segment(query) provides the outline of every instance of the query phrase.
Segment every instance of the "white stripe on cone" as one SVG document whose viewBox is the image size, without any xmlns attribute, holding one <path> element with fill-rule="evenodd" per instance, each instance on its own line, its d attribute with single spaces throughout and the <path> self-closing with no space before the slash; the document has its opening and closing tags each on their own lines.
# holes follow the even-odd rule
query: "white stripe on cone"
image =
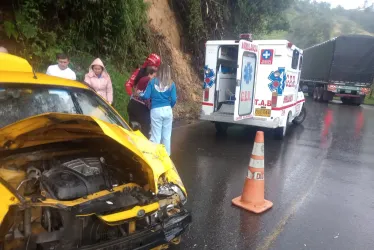
<svg viewBox="0 0 374 250">
<path fill-rule="evenodd" d="M 262 156 L 264 156 L 264 143 L 256 143 L 255 141 L 254 146 L 252 152 L 253 155 Z"/>
<path fill-rule="evenodd" d="M 256 172 L 252 173 L 249 169 L 248 171 L 247 178 L 249 179 L 260 180 L 264 180 L 264 174 L 263 174 L 260 172 Z"/>
<path fill-rule="evenodd" d="M 263 169 L 264 167 L 264 160 L 259 160 L 253 159 L 251 158 L 249 163 L 249 167 L 255 168 L 259 168 Z"/>
</svg>

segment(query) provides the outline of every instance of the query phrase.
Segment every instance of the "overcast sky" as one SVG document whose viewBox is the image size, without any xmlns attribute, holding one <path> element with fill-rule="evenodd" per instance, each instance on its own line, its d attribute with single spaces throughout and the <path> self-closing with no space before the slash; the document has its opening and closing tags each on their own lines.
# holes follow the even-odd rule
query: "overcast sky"
<svg viewBox="0 0 374 250">
<path fill-rule="evenodd" d="M 331 7 L 336 7 L 339 5 L 340 5 L 346 9 L 355 9 L 359 7 L 362 7 L 365 1 L 366 0 L 317 0 L 317 2 L 327 2 L 331 4 L 333 6 Z M 368 0 L 369 4 L 373 3 L 374 1 L 374 0 Z"/>
</svg>

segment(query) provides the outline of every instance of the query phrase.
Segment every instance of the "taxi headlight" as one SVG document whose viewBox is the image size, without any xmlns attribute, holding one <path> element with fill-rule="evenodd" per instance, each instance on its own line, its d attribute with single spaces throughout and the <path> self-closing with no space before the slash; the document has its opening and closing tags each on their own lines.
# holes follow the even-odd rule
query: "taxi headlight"
<svg viewBox="0 0 374 250">
<path fill-rule="evenodd" d="M 158 191 L 157 195 L 162 196 L 171 196 L 175 194 L 179 196 L 180 200 L 183 205 L 187 202 L 187 196 L 181 188 L 183 185 L 178 172 L 173 162 L 171 160 L 171 164 L 172 168 L 168 171 L 160 176 L 158 182 Z"/>
<path fill-rule="evenodd" d="M 187 201 L 186 195 L 184 193 L 181 188 L 177 185 L 170 183 L 171 184 L 162 185 L 164 186 L 159 186 L 159 190 L 158 195 L 161 196 L 170 196 L 175 194 L 179 194 L 178 195 L 180 199 L 182 204 L 184 205 Z"/>
<path fill-rule="evenodd" d="M 187 202 L 187 199 L 184 193 L 180 187 L 176 185 L 171 185 L 171 189 L 176 193 L 178 194 L 183 205 Z"/>
</svg>

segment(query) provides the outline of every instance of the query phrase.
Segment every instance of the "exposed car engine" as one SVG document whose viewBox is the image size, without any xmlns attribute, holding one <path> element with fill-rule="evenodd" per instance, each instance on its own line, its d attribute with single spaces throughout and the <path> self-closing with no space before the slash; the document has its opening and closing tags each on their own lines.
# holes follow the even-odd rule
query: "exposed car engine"
<svg viewBox="0 0 374 250">
<path fill-rule="evenodd" d="M 45 198 L 49 198 L 64 201 L 74 200 L 104 190 L 110 190 L 116 186 L 132 182 L 136 179 L 136 183 L 142 186 L 147 183 L 146 178 L 140 169 L 133 166 L 126 168 L 126 166 L 122 166 L 113 159 L 107 163 L 104 157 L 70 157 L 53 158 L 46 161 L 34 162 L 27 167 L 27 179 L 23 181 L 17 189 L 25 184 L 25 195 L 31 195 L 37 193 L 41 193 Z"/>
<path fill-rule="evenodd" d="M 143 236 L 136 240 L 131 237 L 136 233 L 143 232 L 147 235 L 150 229 L 155 234 L 159 233 L 161 238 L 168 242 L 178 236 L 190 222 L 189 214 L 183 207 L 186 197 L 179 187 L 173 183 L 169 183 L 165 177 L 159 178 L 157 195 L 150 190 L 153 181 L 151 173 L 135 156 L 85 148 L 79 147 L 75 148 L 69 147 L 61 151 L 54 149 L 50 155 L 48 151 L 32 154 L 23 154 L 15 158 L 9 157 L 8 161 L 3 161 L 3 169 L 13 169 L 13 174 L 17 179 L 9 179 L 18 193 L 27 199 L 28 205 L 21 208 L 17 216 L 8 216 L 9 233 L 6 238 L 10 242 L 18 237 L 23 238 L 18 248 L 8 248 L 13 250 L 24 249 L 53 249 L 57 250 L 78 249 L 96 249 L 96 244 L 106 244 L 113 241 L 129 239 L 128 243 L 129 249 L 136 248 L 143 245 L 149 238 Z M 152 209 L 146 211 L 147 206 Z"/>
<path fill-rule="evenodd" d="M 41 207 L 40 224 L 44 230 L 52 235 L 47 241 L 43 238 L 35 240 L 47 249 L 51 247 L 55 249 L 70 249 L 77 245 L 91 244 L 120 237 L 129 234 L 125 221 L 122 225 L 111 226 L 104 223 L 92 214 L 104 215 L 127 210 L 138 205 L 143 206 L 158 200 L 152 192 L 144 190 L 143 185 L 147 184 L 146 178 L 139 165 L 127 168 L 122 166 L 123 162 L 110 157 L 76 156 L 65 156 L 42 161 L 30 162 L 26 168 L 27 175 L 25 180 L 21 182 L 17 189 L 27 196 L 45 199 L 49 198 L 60 201 L 72 201 L 81 198 L 85 198 L 90 195 L 105 190 L 112 191 L 115 187 L 134 182 L 133 188 L 126 188 L 119 192 L 113 192 L 100 199 L 96 199 L 80 204 L 69 211 L 51 207 Z M 152 222 L 148 218 L 148 224 Z"/>
<path fill-rule="evenodd" d="M 43 172 L 40 183 L 41 183 L 41 189 L 46 191 L 52 198 L 59 200 L 70 200 L 77 199 L 108 188 L 109 182 L 105 179 L 102 165 L 99 158 L 93 157 L 89 158 L 79 158 L 58 164 L 58 166 L 53 166 L 50 170 Z M 100 159 L 104 162 L 104 157 Z"/>
</svg>

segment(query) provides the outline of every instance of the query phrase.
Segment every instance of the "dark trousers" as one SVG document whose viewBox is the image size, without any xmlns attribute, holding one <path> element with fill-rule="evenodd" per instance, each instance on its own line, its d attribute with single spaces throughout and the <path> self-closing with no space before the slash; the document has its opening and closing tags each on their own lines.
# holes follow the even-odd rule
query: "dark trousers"
<svg viewBox="0 0 374 250">
<path fill-rule="evenodd" d="M 143 104 L 131 99 L 128 105 L 127 109 L 130 123 L 133 122 L 138 122 L 141 126 L 141 131 L 145 137 L 149 138 L 150 128 L 151 123 L 150 112 L 149 108 Z"/>
</svg>

